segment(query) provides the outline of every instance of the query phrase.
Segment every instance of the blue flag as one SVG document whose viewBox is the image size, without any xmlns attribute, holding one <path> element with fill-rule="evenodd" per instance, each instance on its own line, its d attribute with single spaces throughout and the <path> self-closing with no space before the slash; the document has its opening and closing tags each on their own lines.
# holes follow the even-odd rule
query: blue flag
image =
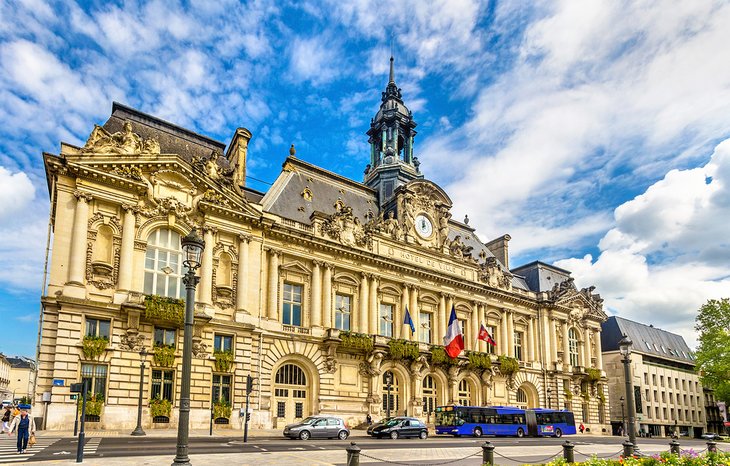
<svg viewBox="0 0 730 466">
<path fill-rule="evenodd" d="M 405 325 L 409 325 L 412 333 L 413 335 L 415 332 L 415 326 L 412 319 L 407 306 L 405 308 L 405 318 L 403 324 Z"/>
</svg>

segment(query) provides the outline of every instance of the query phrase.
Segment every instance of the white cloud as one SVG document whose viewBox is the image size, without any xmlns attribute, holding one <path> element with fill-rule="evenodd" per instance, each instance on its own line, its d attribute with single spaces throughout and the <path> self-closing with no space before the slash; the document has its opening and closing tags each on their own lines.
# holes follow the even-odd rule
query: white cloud
<svg viewBox="0 0 730 466">
<path fill-rule="evenodd" d="M 309 81 L 316 85 L 327 83 L 336 78 L 340 72 L 340 62 L 337 47 L 333 39 L 322 36 L 319 37 L 295 38 L 291 46 L 290 59 L 290 70 L 294 79 L 304 81 Z"/>
<path fill-rule="evenodd" d="M 4 167 L 0 166 L 0 198 L 2 201 L 0 204 L 0 224 L 6 221 L 13 214 L 24 210 L 33 199 L 35 195 L 35 188 L 26 174 L 22 172 L 12 173 Z"/>
</svg>

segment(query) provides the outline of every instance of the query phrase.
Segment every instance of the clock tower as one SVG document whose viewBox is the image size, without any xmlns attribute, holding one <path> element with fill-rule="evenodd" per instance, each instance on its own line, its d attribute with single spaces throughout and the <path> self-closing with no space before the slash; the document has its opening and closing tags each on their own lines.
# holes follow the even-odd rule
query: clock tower
<svg viewBox="0 0 730 466">
<path fill-rule="evenodd" d="M 386 89 L 382 94 L 379 110 L 371 121 L 370 129 L 365 133 L 369 136 L 370 152 L 370 162 L 365 171 L 364 183 L 377 191 L 380 207 L 384 207 L 393 197 L 397 188 L 415 179 L 422 179 L 424 175 L 420 173 L 418 160 L 413 151 L 413 141 L 416 134 L 415 128 L 417 125 L 413 119 L 412 113 L 405 105 L 402 99 L 401 89 L 396 86 L 394 75 L 394 60 L 391 55 L 389 80 Z"/>
</svg>

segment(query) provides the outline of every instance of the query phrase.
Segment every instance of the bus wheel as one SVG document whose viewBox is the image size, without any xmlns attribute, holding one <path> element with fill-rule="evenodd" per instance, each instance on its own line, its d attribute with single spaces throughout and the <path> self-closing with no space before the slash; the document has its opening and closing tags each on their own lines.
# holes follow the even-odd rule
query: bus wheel
<svg viewBox="0 0 730 466">
<path fill-rule="evenodd" d="M 517 437 L 520 438 L 524 437 L 525 433 L 523 429 L 521 428 L 519 428 L 517 432 Z"/>
<path fill-rule="evenodd" d="M 483 434 L 482 429 L 478 427 L 474 429 L 473 436 L 478 438 L 482 436 Z"/>
<path fill-rule="evenodd" d="M 560 430 L 558 427 L 555 431 L 555 436 L 558 438 L 562 437 L 563 432 L 562 434 L 561 428 Z"/>
</svg>

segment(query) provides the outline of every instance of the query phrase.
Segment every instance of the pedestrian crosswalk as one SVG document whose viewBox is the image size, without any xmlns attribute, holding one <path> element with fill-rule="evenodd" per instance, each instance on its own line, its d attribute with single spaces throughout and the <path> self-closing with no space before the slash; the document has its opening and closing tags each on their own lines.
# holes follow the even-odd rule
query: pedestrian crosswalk
<svg viewBox="0 0 730 466">
<path fill-rule="evenodd" d="M 42 450 L 52 445 L 60 439 L 57 437 L 53 438 L 41 436 L 36 436 L 37 443 L 31 447 L 29 446 L 25 453 L 21 454 L 17 454 L 17 438 L 15 435 L 9 436 L 3 433 L 0 437 L 0 464 L 4 464 L 27 461 Z"/>
<path fill-rule="evenodd" d="M 97 437 L 87 440 L 86 442 L 83 449 L 84 455 L 95 454 L 98 447 L 102 439 Z"/>
</svg>

